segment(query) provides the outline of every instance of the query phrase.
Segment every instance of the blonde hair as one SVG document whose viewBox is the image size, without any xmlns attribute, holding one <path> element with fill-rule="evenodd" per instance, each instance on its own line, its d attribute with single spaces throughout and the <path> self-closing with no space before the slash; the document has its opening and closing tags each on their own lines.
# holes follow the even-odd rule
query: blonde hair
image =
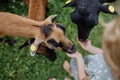
<svg viewBox="0 0 120 80">
<path fill-rule="evenodd" d="M 112 24 L 106 27 L 105 28 L 104 34 L 103 37 L 103 46 L 104 54 L 108 54 L 110 59 L 111 59 L 111 60 L 119 69 L 120 71 L 120 16 L 118 17 L 113 21 L 111 22 Z"/>
</svg>

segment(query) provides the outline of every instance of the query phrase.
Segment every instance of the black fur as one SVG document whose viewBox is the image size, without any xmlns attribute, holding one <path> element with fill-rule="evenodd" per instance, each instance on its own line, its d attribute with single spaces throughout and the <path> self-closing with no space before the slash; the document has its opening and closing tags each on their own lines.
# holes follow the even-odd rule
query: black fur
<svg viewBox="0 0 120 80">
<path fill-rule="evenodd" d="M 21 49 L 33 43 L 35 39 L 34 38 L 30 38 L 32 39 L 29 39 L 18 48 Z"/>
<path fill-rule="evenodd" d="M 16 43 L 16 39 L 15 41 L 12 37 L 6 36 L 2 38 L 0 38 L 0 42 L 2 42 L 6 43 L 10 46 L 12 46 Z"/>
<path fill-rule="evenodd" d="M 62 30 L 65 35 L 65 29 L 63 25 L 57 23 L 56 26 Z"/>
<path fill-rule="evenodd" d="M 115 12 L 110 12 L 108 9 L 108 5 L 103 5 L 103 3 L 108 2 L 113 2 L 116 0 L 71 0 L 73 1 L 65 5 L 67 7 L 75 7 L 75 9 L 73 13 L 71 14 L 71 18 L 74 24 L 75 23 L 77 25 L 78 29 L 78 36 L 79 40 L 84 41 L 87 39 L 93 27 L 98 24 L 98 16 L 100 12 L 102 12 L 115 15 L 117 14 L 116 10 Z"/>
<path fill-rule="evenodd" d="M 54 39 L 50 39 L 46 42 L 54 46 L 55 47 L 59 47 L 59 43 L 57 43 Z"/>
<path fill-rule="evenodd" d="M 40 47 L 44 47 L 48 55 L 45 55 L 45 57 L 49 59 L 51 61 L 55 61 L 57 57 L 57 56 L 54 49 L 51 49 L 47 47 L 40 44 L 39 47 L 40 49 Z M 39 54 L 41 53 L 36 53 Z"/>
<path fill-rule="evenodd" d="M 52 24 L 48 24 L 48 25 L 41 26 L 35 25 L 33 26 L 40 28 L 40 29 L 45 36 L 45 38 L 47 38 L 53 30 L 52 29 L 53 25 Z"/>
<path fill-rule="evenodd" d="M 43 26 L 42 31 L 42 32 L 45 36 L 45 38 L 49 37 L 49 36 L 53 30 L 52 29 L 53 25 L 52 27 L 52 24 L 48 24 L 50 25 Z"/>
</svg>

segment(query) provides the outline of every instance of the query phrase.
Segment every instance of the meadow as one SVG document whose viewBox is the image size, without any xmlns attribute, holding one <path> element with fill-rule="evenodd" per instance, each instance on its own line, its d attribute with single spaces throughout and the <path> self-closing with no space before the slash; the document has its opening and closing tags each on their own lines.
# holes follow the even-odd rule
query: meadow
<svg viewBox="0 0 120 80">
<path fill-rule="evenodd" d="M 36 55 L 33 57 L 30 56 L 29 52 L 29 48 L 30 46 L 23 48 L 25 49 L 20 50 L 18 49 L 20 45 L 24 43 L 27 39 L 26 38 L 16 37 L 4 37 L 4 39 L 6 39 L 10 38 L 16 40 L 16 42 L 13 46 L 9 46 L 9 45 L 3 42 L 0 42 L 0 80 L 47 80 L 48 77 L 52 77 L 53 76 L 57 78 L 57 80 L 64 80 L 65 77 L 68 77 L 72 79 L 70 80 L 74 80 L 68 74 L 63 68 L 62 65 L 65 59 L 70 60 L 66 55 L 66 53 L 62 51 L 56 51 L 57 57 L 57 59 L 53 62 L 49 61 L 48 59 L 41 55 Z M 64 25 L 66 29 L 66 33 L 65 33 L 70 40 L 74 43 L 77 48 L 78 51 L 85 55 L 89 53 L 87 52 L 82 49 L 81 48 L 77 42 L 77 28 L 75 24 L 73 24 L 70 18 L 70 15 L 74 9 L 75 8 L 62 7 L 65 5 L 65 1 L 67 0 L 48 0 L 48 3 L 47 8 L 48 6 L 47 12 L 47 16 L 49 15 L 56 14 L 58 15 L 55 21 L 56 22 L 62 23 Z M 27 17 L 27 7 L 23 1 L 24 0 L 6 0 L 6 2 L 2 3 L 0 3 L 0 11 L 9 12 L 17 14 L 22 16 Z M 95 46 L 102 47 L 102 37 L 103 29 L 98 23 L 98 25 L 94 27 L 94 28 L 90 34 L 89 38 Z M 114 17 L 107 14 L 101 13 L 99 17 L 107 21 L 111 18 Z"/>
</svg>

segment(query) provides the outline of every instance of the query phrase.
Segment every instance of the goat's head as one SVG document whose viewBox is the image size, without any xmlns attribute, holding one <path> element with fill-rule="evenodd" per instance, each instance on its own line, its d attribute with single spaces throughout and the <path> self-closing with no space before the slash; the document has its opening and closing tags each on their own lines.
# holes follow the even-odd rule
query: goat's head
<svg viewBox="0 0 120 80">
<path fill-rule="evenodd" d="M 103 3 L 108 2 L 113 2 L 116 0 L 72 0 L 74 1 L 70 0 L 69 0 L 65 6 L 66 7 L 75 7 L 75 11 L 71 14 L 71 18 L 74 24 L 75 23 L 77 25 L 78 29 L 78 37 L 80 41 L 85 41 L 88 37 L 93 27 L 98 24 L 98 16 L 100 12 L 102 12 L 115 15 L 116 13 L 117 15 L 117 13 L 112 6 L 107 5 L 103 5 Z"/>
<path fill-rule="evenodd" d="M 21 49 L 30 44 L 32 44 L 30 48 L 30 52 L 31 56 L 34 56 L 36 52 L 39 54 L 41 54 L 47 57 L 49 60 L 54 61 L 56 59 L 56 55 L 55 50 L 62 50 L 69 53 L 72 53 L 76 51 L 76 49 L 74 45 L 72 43 L 65 35 L 65 29 L 61 24 L 55 23 L 52 21 L 55 19 L 56 15 L 51 15 L 53 16 L 50 16 L 45 20 L 38 25 L 33 25 L 36 27 L 41 29 L 37 29 L 40 30 L 40 35 L 42 35 L 42 36 L 38 38 L 40 39 L 36 41 L 38 41 L 37 44 L 35 41 L 37 40 L 34 38 L 32 38 L 28 40 L 22 45 L 18 48 Z M 42 42 L 39 44 L 39 40 L 41 40 L 42 38 Z M 39 36 L 38 30 L 37 33 Z M 33 45 L 36 44 L 38 45 Z"/>
<path fill-rule="evenodd" d="M 44 42 L 47 46 L 48 48 L 58 50 L 62 50 L 69 53 L 72 53 L 76 51 L 76 49 L 72 42 L 65 36 L 65 30 L 64 26 L 58 23 L 53 23 L 52 20 L 56 17 L 53 16 L 48 17 L 45 21 L 45 23 L 41 30 L 42 30 L 43 35 L 44 33 L 45 38 Z M 48 22 L 49 21 L 51 22 Z"/>
<path fill-rule="evenodd" d="M 42 42 L 46 44 L 45 45 L 50 49 L 57 50 L 62 50 L 69 53 L 72 53 L 76 51 L 76 49 L 72 42 L 65 36 L 65 28 L 60 24 L 52 22 L 53 20 L 56 16 L 54 15 L 50 16 L 46 19 L 46 20 L 41 23 L 43 25 L 39 26 L 36 27 L 40 27 L 40 33 L 42 33 Z M 38 44 L 40 43 L 36 42 L 36 39 L 33 43 L 33 46 L 32 44 L 30 50 L 31 50 L 30 54 L 31 52 L 31 56 L 34 56 L 38 48 Z M 36 45 L 37 43 L 37 47 Z"/>
</svg>

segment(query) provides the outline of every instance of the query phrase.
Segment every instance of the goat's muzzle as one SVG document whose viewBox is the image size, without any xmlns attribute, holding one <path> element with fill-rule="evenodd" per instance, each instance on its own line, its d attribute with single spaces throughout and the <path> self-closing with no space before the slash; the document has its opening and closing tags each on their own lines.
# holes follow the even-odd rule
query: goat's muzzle
<svg viewBox="0 0 120 80">
<path fill-rule="evenodd" d="M 63 48 L 63 52 L 64 51 L 71 54 L 76 52 L 76 48 L 73 44 L 71 47 L 67 48 Z"/>
<path fill-rule="evenodd" d="M 67 50 L 68 53 L 72 53 L 76 52 L 76 47 L 74 45 Z"/>
</svg>

